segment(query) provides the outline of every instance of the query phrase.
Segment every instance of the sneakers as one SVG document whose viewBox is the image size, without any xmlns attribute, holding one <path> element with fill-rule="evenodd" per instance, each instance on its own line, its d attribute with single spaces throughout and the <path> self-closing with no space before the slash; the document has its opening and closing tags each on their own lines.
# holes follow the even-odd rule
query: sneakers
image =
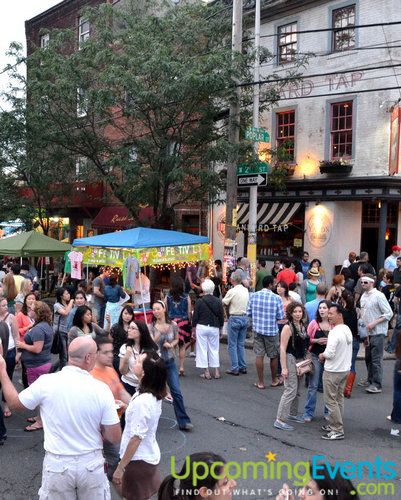
<svg viewBox="0 0 401 500">
<path fill-rule="evenodd" d="M 287 424 L 283 422 L 276 420 L 274 423 L 274 427 L 281 430 L 289 431 L 293 431 L 294 429 L 294 427 Z"/>
<path fill-rule="evenodd" d="M 322 438 L 323 439 L 328 440 L 332 440 L 332 441 L 336 440 L 340 440 L 344 439 L 344 435 L 343 433 L 339 433 L 334 431 L 330 431 L 329 433 L 321 436 Z"/>
<path fill-rule="evenodd" d="M 362 387 L 368 387 L 370 385 L 368 380 L 362 379 L 357 383 L 357 386 Z"/>
<path fill-rule="evenodd" d="M 288 415 L 288 420 L 290 420 L 299 423 L 305 423 L 305 419 L 300 415 Z"/>
<path fill-rule="evenodd" d="M 321 430 L 328 432 L 332 431 L 331 430 L 331 427 L 329 425 L 325 425 L 321 427 Z"/>
<path fill-rule="evenodd" d="M 313 418 L 309 416 L 304 416 L 303 419 L 304 423 L 308 423 L 312 422 Z"/>
<path fill-rule="evenodd" d="M 239 373 L 242 374 L 247 374 L 247 369 L 245 368 L 243 368 L 239 370 Z"/>
<path fill-rule="evenodd" d="M 383 392 L 381 391 L 383 390 L 379 388 L 372 384 L 365 389 L 366 391 L 366 392 L 374 394 Z"/>
<path fill-rule="evenodd" d="M 181 426 L 180 425 L 180 430 L 187 431 L 191 431 L 194 427 L 192 423 L 186 423 L 185 425 Z"/>
<path fill-rule="evenodd" d="M 194 358 L 196 357 L 196 353 L 194 352 L 190 352 L 189 355 L 189 357 Z"/>
<path fill-rule="evenodd" d="M 239 376 L 239 371 L 230 370 L 226 370 L 226 372 L 225 373 L 229 375 L 238 376 Z"/>
</svg>

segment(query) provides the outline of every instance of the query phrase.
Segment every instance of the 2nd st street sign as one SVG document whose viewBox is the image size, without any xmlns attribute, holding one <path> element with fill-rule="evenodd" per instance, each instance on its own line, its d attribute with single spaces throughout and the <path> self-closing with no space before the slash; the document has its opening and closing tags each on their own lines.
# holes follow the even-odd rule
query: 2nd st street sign
<svg viewBox="0 0 401 500">
<path fill-rule="evenodd" d="M 237 177 L 237 183 L 238 187 L 262 186 L 267 186 L 267 173 L 262 173 L 264 174 L 248 175 L 242 175 Z"/>
<path fill-rule="evenodd" d="M 270 165 L 266 162 L 260 162 L 252 161 L 248 163 L 242 163 L 237 166 L 237 176 L 247 175 L 254 174 L 267 174 L 269 170 Z"/>
</svg>

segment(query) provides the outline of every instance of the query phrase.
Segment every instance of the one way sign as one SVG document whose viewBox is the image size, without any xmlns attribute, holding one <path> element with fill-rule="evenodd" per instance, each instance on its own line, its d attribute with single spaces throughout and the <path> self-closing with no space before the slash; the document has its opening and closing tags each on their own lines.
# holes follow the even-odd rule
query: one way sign
<svg viewBox="0 0 401 500">
<path fill-rule="evenodd" d="M 267 184 L 267 175 L 268 174 L 264 173 L 262 174 L 246 175 L 237 177 L 238 180 L 238 184 L 237 182 L 238 187 L 253 186 L 266 186 Z"/>
</svg>

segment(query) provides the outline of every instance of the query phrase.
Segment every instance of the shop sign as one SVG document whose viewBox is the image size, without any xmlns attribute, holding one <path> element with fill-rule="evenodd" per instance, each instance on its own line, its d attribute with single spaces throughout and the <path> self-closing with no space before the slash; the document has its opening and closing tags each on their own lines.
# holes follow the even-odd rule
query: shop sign
<svg viewBox="0 0 401 500">
<path fill-rule="evenodd" d="M 332 223 L 328 216 L 321 214 L 315 214 L 308 220 L 306 232 L 309 241 L 314 247 L 319 248 L 324 247 L 330 241 L 332 233 Z"/>
<path fill-rule="evenodd" d="M 118 249 L 87 247 L 76 247 L 74 251 L 79 251 L 83 253 L 83 263 L 90 265 L 99 265 L 122 268 L 125 260 L 129 257 L 133 257 L 137 258 L 141 266 L 146 265 L 181 264 L 187 262 L 194 262 L 209 259 L 209 244 L 194 244 L 196 245 L 174 246 L 140 249 Z"/>
<path fill-rule="evenodd" d="M 289 226 L 288 224 L 258 224 L 256 230 L 259 232 L 285 232 L 288 230 Z M 248 231 L 248 224 L 241 224 L 237 226 L 237 232 L 240 231 Z"/>
</svg>

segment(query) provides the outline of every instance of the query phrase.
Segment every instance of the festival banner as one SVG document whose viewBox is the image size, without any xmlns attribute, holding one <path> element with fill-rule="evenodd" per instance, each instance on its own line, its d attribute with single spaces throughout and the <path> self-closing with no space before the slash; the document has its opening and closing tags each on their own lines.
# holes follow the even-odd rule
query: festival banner
<svg viewBox="0 0 401 500">
<path fill-rule="evenodd" d="M 210 255 L 209 244 L 196 244 L 192 245 L 159 247 L 155 248 L 135 249 L 124 249 L 92 247 L 77 247 L 73 250 L 82 252 L 84 265 L 98 265 L 122 268 L 124 262 L 127 257 L 133 257 L 137 258 L 141 266 L 173 265 L 177 265 L 189 262 L 195 262 L 203 260 L 208 260 Z"/>
</svg>

